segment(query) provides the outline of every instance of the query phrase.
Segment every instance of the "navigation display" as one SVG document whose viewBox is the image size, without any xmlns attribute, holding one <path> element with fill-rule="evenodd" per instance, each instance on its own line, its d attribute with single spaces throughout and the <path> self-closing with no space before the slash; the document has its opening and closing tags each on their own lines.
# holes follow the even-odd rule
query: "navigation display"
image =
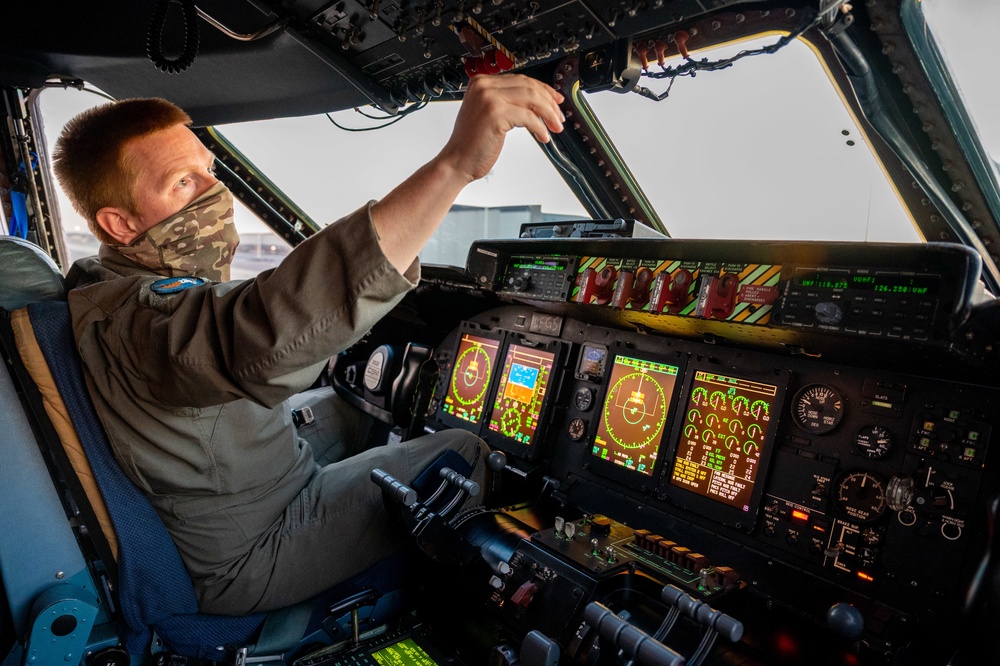
<svg viewBox="0 0 1000 666">
<path fill-rule="evenodd" d="M 393 644 L 371 653 L 372 659 L 380 666 L 437 666 L 437 662 L 411 638 L 405 638 Z"/>
<path fill-rule="evenodd" d="M 488 390 L 498 355 L 500 341 L 463 332 L 458 348 L 452 372 L 441 408 L 443 413 L 474 424 L 479 422 L 483 412 Z"/>
<path fill-rule="evenodd" d="M 679 443 L 670 477 L 671 484 L 745 512 L 751 513 L 751 500 L 761 461 L 761 451 L 766 438 L 777 389 L 773 385 L 697 370 L 692 383 Z"/>
<path fill-rule="evenodd" d="M 489 429 L 524 445 L 530 445 L 533 441 L 539 422 L 556 354 L 552 352 L 516 344 L 510 344 L 504 362 L 494 407 L 488 425 Z"/>
<path fill-rule="evenodd" d="M 648 476 L 652 476 L 670 408 L 670 402 L 678 374 L 678 366 L 621 355 L 616 355 L 612 366 L 605 398 L 591 454 L 627 470 Z"/>
</svg>

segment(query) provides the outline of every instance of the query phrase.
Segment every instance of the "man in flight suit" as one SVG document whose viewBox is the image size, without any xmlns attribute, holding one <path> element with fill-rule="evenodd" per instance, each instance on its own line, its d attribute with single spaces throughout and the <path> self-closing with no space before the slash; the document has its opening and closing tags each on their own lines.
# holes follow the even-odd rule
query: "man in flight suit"
<svg viewBox="0 0 1000 666">
<path fill-rule="evenodd" d="M 542 83 L 520 75 L 473 78 L 467 90 L 451 136 L 441 152 L 381 200 L 372 202 L 302 242 L 278 267 L 248 281 L 229 282 L 229 267 L 238 239 L 232 220 L 232 196 L 213 174 L 213 155 L 194 137 L 185 112 L 162 100 L 127 100 L 98 107 L 70 121 L 57 143 L 54 162 L 61 184 L 102 243 L 98 256 L 78 261 L 70 272 L 69 304 L 88 387 L 120 465 L 151 500 L 171 534 L 193 579 L 202 612 L 243 615 L 300 602 L 367 568 L 402 545 L 383 510 L 380 491 L 367 478 L 375 466 L 410 481 L 445 449 L 454 449 L 475 467 L 471 478 L 483 481 L 485 444 L 463 431 L 449 431 L 399 444 L 377 447 L 326 467 L 316 465 L 308 444 L 296 437 L 286 399 L 311 385 L 331 356 L 355 342 L 419 280 L 418 254 L 465 185 L 487 174 L 498 157 L 508 130 L 523 126 L 542 142 L 562 128 L 561 95 Z"/>
</svg>

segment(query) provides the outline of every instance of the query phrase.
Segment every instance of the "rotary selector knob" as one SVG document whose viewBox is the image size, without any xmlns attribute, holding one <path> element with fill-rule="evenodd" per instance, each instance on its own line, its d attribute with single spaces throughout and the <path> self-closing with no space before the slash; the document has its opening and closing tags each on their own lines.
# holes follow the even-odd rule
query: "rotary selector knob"
<svg viewBox="0 0 1000 666">
<path fill-rule="evenodd" d="M 592 519 L 590 532 L 594 535 L 603 536 L 610 534 L 611 528 L 611 521 L 607 516 L 599 515 L 601 516 L 596 516 Z"/>
<path fill-rule="evenodd" d="M 896 474 L 888 482 L 886 488 L 886 500 L 890 509 L 897 512 L 902 512 L 908 509 L 912 505 L 915 495 L 915 482 L 913 478 L 907 475 L 901 474 Z M 911 526 L 916 519 L 914 514 L 913 522 L 909 523 Z M 904 521 L 901 515 L 900 522 Z"/>
<path fill-rule="evenodd" d="M 828 325 L 836 325 L 840 323 L 843 317 L 843 310 L 838 304 L 831 302 L 822 302 L 816 304 L 814 309 L 817 322 Z"/>
<path fill-rule="evenodd" d="M 531 285 L 531 278 L 529 275 L 517 276 L 513 276 L 508 279 L 508 284 L 514 291 L 527 291 Z"/>
</svg>

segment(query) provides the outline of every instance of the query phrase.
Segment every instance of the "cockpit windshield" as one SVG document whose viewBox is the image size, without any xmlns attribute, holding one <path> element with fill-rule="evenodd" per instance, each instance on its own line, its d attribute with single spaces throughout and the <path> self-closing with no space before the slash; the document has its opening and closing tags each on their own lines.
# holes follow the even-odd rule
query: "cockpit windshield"
<svg viewBox="0 0 1000 666">
<path fill-rule="evenodd" d="M 587 110 L 576 122 L 592 122 L 649 204 L 649 214 L 674 238 L 920 242 L 925 239 L 871 145 L 872 140 L 846 100 L 852 92 L 838 85 L 812 43 L 795 38 L 777 52 L 741 59 L 731 67 L 672 79 L 656 78 L 657 73 L 685 62 L 676 54 L 659 64 L 653 55 L 638 85 L 646 91 L 577 93 L 577 103 Z M 459 104 L 436 102 L 408 107 L 401 115 L 387 116 L 369 106 L 331 114 L 224 125 L 216 129 L 317 223 L 324 225 L 386 193 L 445 144 Z M 587 210 L 527 132 L 512 132 L 500 160 L 488 177 L 467 187 L 420 258 L 426 263 L 463 266 L 473 239 L 517 237 L 521 224 L 591 218 Z M 989 156 L 986 177 L 996 178 L 996 162 L 1000 157 L 1000 124 L 990 110 L 1000 107 L 1000 87 L 990 63 L 965 46 L 975 32 L 1000 23 L 1000 5 L 982 0 L 928 0 L 918 3 Z M 237 211 L 246 245 L 257 247 L 261 269 L 280 261 L 288 249 L 247 211 Z M 691 53 L 691 59 L 717 61 L 773 44 L 787 33 L 771 32 Z M 52 101 L 49 108 L 63 104 L 75 109 L 78 102 Z"/>
<path fill-rule="evenodd" d="M 920 6 L 951 76 L 957 85 L 963 102 L 972 119 L 979 137 L 994 163 L 1000 162 L 1000 116 L 997 112 L 1000 107 L 1000 79 L 993 58 L 989 57 L 986 45 L 991 43 L 1000 24 L 1000 4 L 991 0 L 921 0 Z"/>
</svg>

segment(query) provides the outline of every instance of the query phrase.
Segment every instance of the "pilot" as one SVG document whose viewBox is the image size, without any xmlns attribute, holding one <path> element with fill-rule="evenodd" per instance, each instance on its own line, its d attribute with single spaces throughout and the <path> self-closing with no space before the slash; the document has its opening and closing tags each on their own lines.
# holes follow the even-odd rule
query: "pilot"
<svg viewBox="0 0 1000 666">
<path fill-rule="evenodd" d="M 230 281 L 230 264 L 238 242 L 231 194 L 213 173 L 213 156 L 188 128 L 191 119 L 172 103 L 156 99 L 123 100 L 98 107 L 71 119 L 57 143 L 53 160 L 60 183 L 102 244 L 98 256 L 79 260 L 68 273 L 70 311 L 90 393 L 120 465 L 149 498 L 169 530 L 192 577 L 203 613 L 244 614 L 286 606 L 310 597 L 363 570 L 402 546 L 383 509 L 380 490 L 367 478 L 375 466 L 409 482 L 446 449 L 454 449 L 473 466 L 472 479 L 484 481 L 486 446 L 475 436 L 456 430 L 375 448 L 321 468 L 294 429 L 287 399 L 311 385 L 331 356 L 357 340 L 419 281 L 418 253 L 466 185 L 486 175 L 498 158 L 507 132 L 522 126 L 543 142 L 562 129 L 561 95 L 543 83 L 518 74 L 472 79 L 448 141 L 435 157 L 380 200 L 369 203 L 301 243 L 279 266 L 247 281 Z"/>
</svg>

